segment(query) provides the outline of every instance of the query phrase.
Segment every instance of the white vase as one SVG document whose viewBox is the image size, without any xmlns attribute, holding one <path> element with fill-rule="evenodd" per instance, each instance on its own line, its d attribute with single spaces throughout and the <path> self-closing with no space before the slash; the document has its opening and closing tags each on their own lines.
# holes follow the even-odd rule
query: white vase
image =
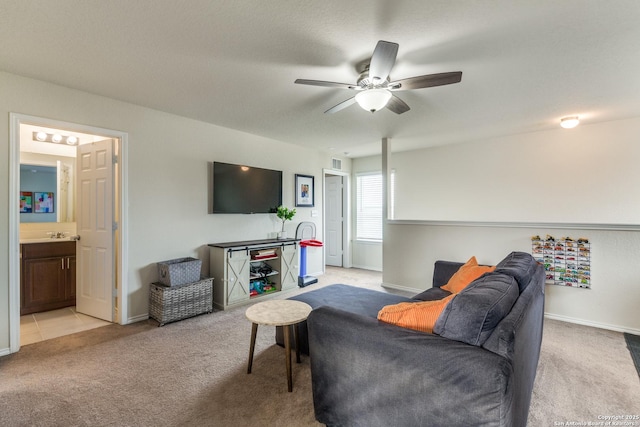
<svg viewBox="0 0 640 427">
<path fill-rule="evenodd" d="M 287 232 L 285 231 L 280 231 L 282 232 L 278 232 L 278 239 L 286 239 L 287 237 Z"/>
</svg>

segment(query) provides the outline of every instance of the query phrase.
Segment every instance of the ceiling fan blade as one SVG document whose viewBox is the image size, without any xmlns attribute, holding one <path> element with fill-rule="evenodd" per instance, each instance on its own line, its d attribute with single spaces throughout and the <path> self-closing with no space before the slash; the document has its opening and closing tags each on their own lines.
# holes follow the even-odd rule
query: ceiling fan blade
<svg viewBox="0 0 640 427">
<path fill-rule="evenodd" d="M 386 106 L 388 109 L 397 114 L 401 114 L 405 112 L 410 110 L 410 108 L 406 103 L 396 96 L 392 95 Z"/>
<path fill-rule="evenodd" d="M 395 63 L 399 44 L 380 40 L 377 44 L 370 61 L 369 70 L 369 76 L 371 83 L 375 85 L 380 84 L 386 80 L 390 73 Z"/>
<path fill-rule="evenodd" d="M 456 72 L 452 72 L 433 74 L 414 77 L 396 81 L 389 83 L 388 88 L 390 90 L 404 90 L 425 88 L 451 84 L 457 83 L 461 81 L 462 74 L 461 70 Z"/>
<path fill-rule="evenodd" d="M 355 97 L 350 98 L 344 101 L 325 111 L 325 113 L 335 113 L 341 110 L 350 106 L 355 103 L 356 103 Z"/>
<path fill-rule="evenodd" d="M 330 87 L 346 89 L 360 89 L 360 87 L 356 85 L 341 83 L 324 81 L 312 80 L 301 79 L 297 79 L 294 83 L 298 84 L 302 84 L 315 86 Z"/>
</svg>

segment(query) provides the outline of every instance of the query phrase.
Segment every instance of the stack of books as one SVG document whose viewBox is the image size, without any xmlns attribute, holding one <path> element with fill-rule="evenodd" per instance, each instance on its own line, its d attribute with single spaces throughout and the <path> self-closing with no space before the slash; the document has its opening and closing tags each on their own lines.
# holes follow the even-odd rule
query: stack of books
<svg viewBox="0 0 640 427">
<path fill-rule="evenodd" d="M 276 249 L 262 249 L 264 250 L 259 250 L 254 253 L 252 258 L 256 260 L 272 258 L 276 257 Z"/>
</svg>

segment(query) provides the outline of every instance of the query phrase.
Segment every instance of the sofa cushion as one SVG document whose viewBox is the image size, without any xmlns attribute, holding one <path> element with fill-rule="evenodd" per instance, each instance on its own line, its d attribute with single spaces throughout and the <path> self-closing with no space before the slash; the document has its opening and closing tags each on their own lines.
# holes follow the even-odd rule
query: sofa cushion
<svg viewBox="0 0 640 427">
<path fill-rule="evenodd" d="M 474 255 L 450 278 L 447 284 L 440 288 L 455 294 L 461 291 L 472 282 L 484 274 L 493 271 L 496 267 L 488 266 L 479 266 Z"/>
<path fill-rule="evenodd" d="M 515 278 L 518 283 L 520 293 L 523 291 L 530 281 L 536 270 L 537 266 L 537 262 L 531 254 L 523 252 L 516 252 L 514 251 L 497 264 L 495 271 L 501 273 L 509 275 Z"/>
<path fill-rule="evenodd" d="M 383 307 L 378 314 L 378 320 L 406 328 L 431 333 L 433 332 L 433 328 L 439 316 L 445 307 L 454 296 L 453 294 L 441 300 L 437 300 L 416 302 L 404 302 Z"/>
<path fill-rule="evenodd" d="M 299 294 L 288 299 L 304 302 L 308 304 L 314 309 L 323 306 L 328 306 L 371 318 L 375 320 L 379 311 L 383 306 L 403 302 L 416 301 L 406 297 L 394 294 L 349 285 L 339 284 L 335 284 Z M 306 322 L 305 320 L 298 325 L 298 331 L 300 351 L 305 354 L 309 354 L 308 341 L 308 336 Z M 276 343 L 284 347 L 284 335 L 282 327 L 276 327 Z M 292 336 L 292 346 L 294 337 Z"/>
<path fill-rule="evenodd" d="M 439 287 L 432 287 L 412 297 L 413 300 L 427 301 L 440 300 L 451 295 L 451 292 L 444 290 Z"/>
<path fill-rule="evenodd" d="M 484 343 L 498 323 L 508 314 L 519 295 L 518 283 L 511 275 L 493 272 L 486 274 L 473 282 L 453 298 L 446 306 L 434 326 L 434 332 L 446 338 L 459 341 L 478 346 Z"/>
<path fill-rule="evenodd" d="M 414 301 L 409 298 L 398 295 L 345 284 L 335 284 L 290 297 L 289 299 L 305 302 L 310 305 L 314 309 L 321 306 L 329 306 L 367 317 L 376 318 L 379 311 L 383 306 L 403 302 Z"/>
</svg>

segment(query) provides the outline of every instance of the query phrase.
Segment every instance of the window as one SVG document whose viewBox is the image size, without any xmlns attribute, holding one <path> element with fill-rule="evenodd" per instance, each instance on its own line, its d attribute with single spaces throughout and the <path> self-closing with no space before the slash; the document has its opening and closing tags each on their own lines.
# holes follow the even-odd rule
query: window
<svg viewBox="0 0 640 427">
<path fill-rule="evenodd" d="M 371 174 L 357 174 L 356 179 L 356 238 L 359 240 L 365 240 L 382 241 L 382 210 L 383 202 L 382 173 L 373 173 Z"/>
</svg>

